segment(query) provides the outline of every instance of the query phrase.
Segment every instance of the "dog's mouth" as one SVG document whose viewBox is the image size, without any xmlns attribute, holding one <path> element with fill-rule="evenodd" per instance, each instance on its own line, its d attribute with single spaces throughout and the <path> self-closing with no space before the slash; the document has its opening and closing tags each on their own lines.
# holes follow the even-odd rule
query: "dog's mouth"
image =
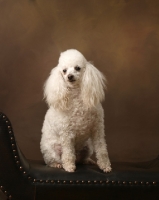
<svg viewBox="0 0 159 200">
<path fill-rule="evenodd" d="M 70 82 L 75 82 L 77 80 L 73 79 L 71 80 L 67 80 Z"/>
</svg>

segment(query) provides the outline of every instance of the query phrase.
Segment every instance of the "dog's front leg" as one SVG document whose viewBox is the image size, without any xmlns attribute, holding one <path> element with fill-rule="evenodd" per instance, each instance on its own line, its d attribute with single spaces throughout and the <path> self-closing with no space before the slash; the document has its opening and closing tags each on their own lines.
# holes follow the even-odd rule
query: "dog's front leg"
<svg viewBox="0 0 159 200">
<path fill-rule="evenodd" d="M 64 169 L 69 172 L 74 172 L 76 167 L 75 164 L 76 155 L 75 157 L 74 139 L 70 137 L 69 138 L 69 134 L 65 134 L 66 137 L 63 137 L 62 140 L 61 145 L 62 143 L 62 155 L 61 160 L 62 158 L 62 164 Z"/>
<path fill-rule="evenodd" d="M 104 134 L 104 130 L 101 130 L 99 129 L 95 131 L 92 137 L 93 145 L 95 153 L 96 153 L 97 163 L 100 169 L 104 171 L 105 172 L 110 172 L 111 170 L 111 165 L 108 154 L 107 147 L 105 140 Z"/>
</svg>

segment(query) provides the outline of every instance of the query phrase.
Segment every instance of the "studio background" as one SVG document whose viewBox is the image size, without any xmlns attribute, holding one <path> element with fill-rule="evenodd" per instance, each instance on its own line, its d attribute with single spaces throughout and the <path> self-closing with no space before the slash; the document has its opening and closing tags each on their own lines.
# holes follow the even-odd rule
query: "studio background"
<svg viewBox="0 0 159 200">
<path fill-rule="evenodd" d="M 67 49 L 74 48 L 82 52 L 86 59 L 93 62 L 96 67 L 106 75 L 108 81 L 105 101 L 103 104 L 105 112 L 105 127 L 106 137 L 110 159 L 114 161 L 143 161 L 155 158 L 159 152 L 159 125 L 158 121 L 159 117 L 159 10 L 159 0 L 86 0 L 13 0 L 0 0 L 0 110 L 4 112 L 11 120 L 17 141 L 19 146 L 27 158 L 37 160 L 42 159 L 39 146 L 41 134 L 41 128 L 47 107 L 43 99 L 43 85 L 53 67 L 57 65 L 58 59 L 61 52 Z"/>
</svg>

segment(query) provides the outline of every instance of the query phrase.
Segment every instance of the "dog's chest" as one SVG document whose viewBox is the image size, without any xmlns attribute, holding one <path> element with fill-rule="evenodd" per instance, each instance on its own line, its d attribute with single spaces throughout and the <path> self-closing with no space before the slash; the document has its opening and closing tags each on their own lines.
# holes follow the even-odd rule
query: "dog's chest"
<svg viewBox="0 0 159 200">
<path fill-rule="evenodd" d="M 78 102 L 76 101 L 73 106 L 71 110 L 70 118 L 69 125 L 70 123 L 70 128 L 74 131 L 75 131 L 77 135 L 83 135 L 90 131 L 90 130 L 94 124 L 97 117 L 97 113 L 96 109 L 85 109 L 82 103 L 83 102 L 78 101 Z"/>
</svg>

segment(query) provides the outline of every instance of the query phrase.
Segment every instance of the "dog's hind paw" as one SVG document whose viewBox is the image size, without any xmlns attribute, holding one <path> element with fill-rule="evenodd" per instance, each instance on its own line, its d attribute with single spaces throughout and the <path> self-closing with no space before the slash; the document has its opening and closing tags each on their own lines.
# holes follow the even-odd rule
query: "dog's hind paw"
<svg viewBox="0 0 159 200">
<path fill-rule="evenodd" d="M 62 164 L 58 163 L 53 163 L 48 166 L 52 167 L 61 169 L 62 168 Z"/>
</svg>

